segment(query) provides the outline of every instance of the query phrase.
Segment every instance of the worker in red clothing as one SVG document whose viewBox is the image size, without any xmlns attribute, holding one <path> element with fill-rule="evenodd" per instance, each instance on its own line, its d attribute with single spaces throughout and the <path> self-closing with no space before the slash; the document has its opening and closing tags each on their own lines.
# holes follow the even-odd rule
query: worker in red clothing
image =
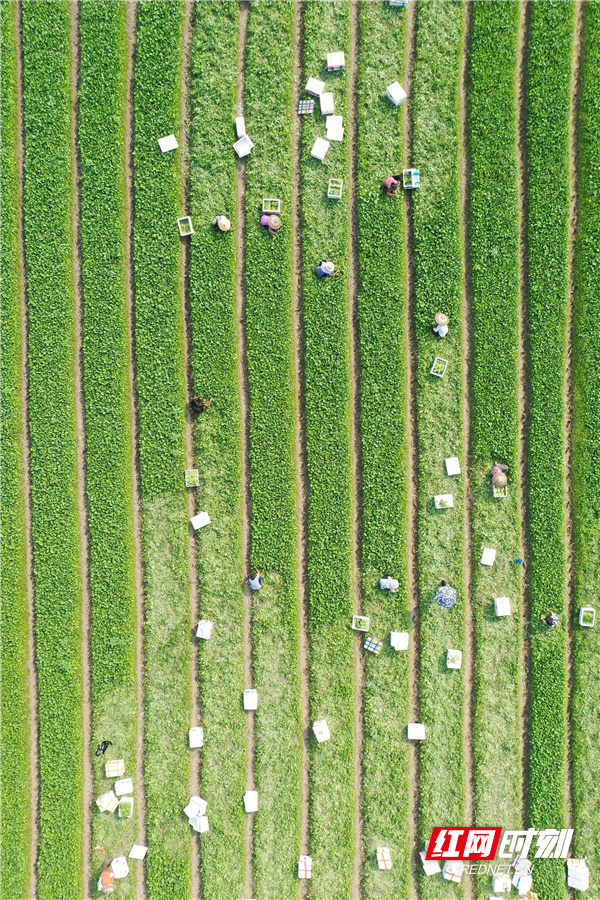
<svg viewBox="0 0 600 900">
<path fill-rule="evenodd" d="M 389 175 L 385 178 L 382 185 L 386 188 L 386 192 L 388 196 L 395 195 L 397 192 L 399 187 L 402 180 L 402 174 L 396 175 Z"/>
</svg>

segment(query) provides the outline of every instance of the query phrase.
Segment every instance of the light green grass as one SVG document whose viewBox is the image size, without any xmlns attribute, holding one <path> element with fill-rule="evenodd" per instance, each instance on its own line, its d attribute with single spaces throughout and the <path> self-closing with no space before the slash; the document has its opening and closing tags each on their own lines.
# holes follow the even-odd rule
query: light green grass
<svg viewBox="0 0 600 900">
<path fill-rule="evenodd" d="M 233 143 L 237 70 L 237 3 L 201 3 L 196 6 L 192 55 L 190 161 L 190 203 L 196 233 L 191 244 L 190 293 L 193 336 L 192 365 L 196 392 L 215 399 L 210 409 L 196 418 L 194 433 L 200 484 L 196 492 L 198 508 L 209 511 L 213 524 L 202 532 L 202 550 L 198 557 L 200 617 L 216 622 L 210 641 L 200 641 L 199 658 L 200 703 L 206 742 L 202 753 L 201 796 L 207 799 L 211 833 L 202 837 L 201 873 L 204 898 L 244 897 L 245 819 L 242 797 L 246 787 L 246 715 L 241 707 L 244 684 L 244 633 L 241 470 L 241 431 L 237 369 L 235 207 Z M 232 231 L 222 234 L 209 224 L 218 212 L 226 215 L 234 222 Z"/>
<path fill-rule="evenodd" d="M 475 768 L 475 817 L 478 825 L 500 822 L 508 829 L 521 827 L 521 781 L 520 758 L 521 601 L 520 568 L 513 560 L 522 555 L 519 513 L 518 432 L 518 321 L 519 311 L 516 140 L 516 68 L 519 12 L 517 2 L 478 2 L 473 5 L 469 75 L 467 134 L 470 172 L 469 223 L 469 248 L 472 277 L 471 307 L 473 351 L 472 384 L 472 467 L 473 611 L 475 619 L 475 698 L 473 728 Z M 508 498 L 495 500 L 492 495 L 490 469 L 497 460 L 509 465 Z M 496 596 L 509 596 L 512 615 L 497 620 L 492 599 Z M 479 563 L 484 545 L 498 549 L 495 566 L 489 570 Z M 491 888 L 489 875 L 477 879 L 478 896 L 488 898 Z M 500 334 L 496 322 L 503 322 Z"/>
<path fill-rule="evenodd" d="M 2 602 L 0 610 L 2 690 L 1 721 L 1 773 L 2 793 L 0 842 L 3 848 L 10 847 L 11 864 L 2 866 L 0 873 L 0 893 L 6 897 L 23 898 L 32 893 L 29 884 L 31 793 L 29 762 L 30 729 L 29 724 L 28 619 L 27 570 L 24 498 L 22 413 L 21 394 L 21 369 L 24 351 L 21 340 L 20 305 L 21 279 L 19 256 L 19 178 L 17 148 L 18 135 L 16 67 L 17 59 L 15 9 L 14 4 L 2 3 L 0 7 L 1 166 L 2 170 L 0 215 L 2 236 L 1 277 L 2 286 L 1 329 L 1 402 L 2 412 L 1 449 L 2 487 L 1 496 L 1 558 Z"/>
<path fill-rule="evenodd" d="M 573 855 L 586 856 L 590 872 L 590 888 L 587 896 L 594 900 L 600 898 L 600 850 L 597 837 L 600 832 L 600 796 L 597 786 L 600 769 L 600 682 L 596 676 L 600 658 L 600 570 L 598 552 L 600 541 L 600 493 L 596 476 L 600 459 L 599 429 L 600 405 L 598 378 L 600 351 L 596 328 L 600 309 L 600 273 L 597 263 L 597 249 L 600 244 L 600 182 L 597 176 L 600 136 L 600 6 L 591 3 L 585 7 L 581 94 L 578 139 L 579 165 L 579 219 L 575 257 L 576 281 L 574 320 L 573 493 L 575 532 L 575 617 L 582 605 L 596 608 L 596 624 L 593 629 L 581 628 L 574 622 L 574 688 L 571 724 L 573 737 Z"/>
<path fill-rule="evenodd" d="M 106 738 L 113 742 L 107 757 L 125 758 L 125 775 L 134 777 L 134 795 L 136 802 L 142 786 L 135 781 L 137 725 L 135 596 L 133 535 L 132 430 L 129 403 L 129 336 L 126 289 L 125 174 L 124 122 L 127 86 L 126 4 L 100 2 L 82 5 L 80 23 L 81 40 L 79 134 L 81 169 L 81 228 L 84 316 L 84 383 L 86 406 L 86 481 L 90 531 L 91 649 L 92 661 L 93 747 Z M 93 846 L 100 845 L 105 851 L 94 851 L 92 881 L 95 888 L 103 862 L 120 853 L 122 837 L 130 828 L 130 821 L 113 813 L 102 813 L 93 805 Z M 94 758 L 95 796 L 105 793 L 115 782 L 105 778 L 104 757 Z M 119 894 L 126 897 L 135 893 L 136 867 L 133 863 L 128 878 L 119 884 Z"/>
<path fill-rule="evenodd" d="M 39 853 L 37 863 L 38 893 L 41 900 L 82 896 L 83 840 L 82 637 L 81 613 L 82 599 L 78 506 L 77 437 L 75 421 L 75 329 L 72 214 L 71 81 L 70 4 L 57 1 L 49 6 L 28 3 L 22 6 L 25 140 L 25 179 L 24 202 L 29 324 L 29 414 L 31 449 L 32 530 L 36 602 L 36 657 L 39 680 Z"/>
<path fill-rule="evenodd" d="M 254 891 L 257 896 L 279 900 L 298 896 L 297 862 L 300 850 L 301 778 L 302 744 L 299 675 L 299 605 L 297 575 L 297 525 L 295 439 L 296 435 L 292 308 L 292 200 L 291 89 L 293 54 L 293 2 L 267 1 L 250 6 L 246 47 L 245 111 L 248 134 L 260 136 L 246 164 L 246 273 L 247 295 L 246 324 L 248 351 L 252 515 L 251 546 L 252 563 L 263 570 L 264 587 L 252 597 L 253 680 L 259 693 L 259 709 L 255 719 L 255 769 L 260 808 L 255 820 Z M 260 223 L 263 196 L 280 198 L 282 227 L 274 239 Z M 278 52 L 267 59 L 265 49 L 276 33 L 280 42 Z"/>
<path fill-rule="evenodd" d="M 354 703 L 355 694 L 353 637 L 349 627 L 353 610 L 352 587 L 352 476 L 350 446 L 350 385 L 348 279 L 349 216 L 347 191 L 341 201 L 327 201 L 327 180 L 333 176 L 348 181 L 349 137 L 347 109 L 348 70 L 328 74 L 324 69 L 328 50 L 349 50 L 349 4 L 343 1 L 305 4 L 303 86 L 311 75 L 319 77 L 334 94 L 335 114 L 344 116 L 345 136 L 343 143 L 332 142 L 323 164 L 309 155 L 316 136 L 323 136 L 325 121 L 316 102 L 314 115 L 303 117 L 302 136 L 303 307 L 305 332 L 306 432 L 310 497 L 308 522 L 310 630 L 310 721 L 326 718 L 332 734 L 331 741 L 318 745 L 313 737 L 311 750 L 310 853 L 313 859 L 313 873 L 308 895 L 329 900 L 340 900 L 349 896 L 354 858 Z M 338 277 L 317 279 L 314 268 L 323 258 L 331 260 L 342 270 Z"/>
<path fill-rule="evenodd" d="M 365 894 L 386 897 L 408 896 L 411 847 L 408 838 L 408 746 L 406 740 L 409 686 L 409 654 L 394 651 L 389 644 L 390 631 L 409 630 L 407 570 L 407 473 L 404 212 L 403 203 L 389 200 L 380 187 L 384 175 L 402 168 L 404 106 L 396 110 L 384 96 L 386 85 L 403 78 L 406 10 L 392 9 L 383 1 L 360 5 L 360 41 L 358 65 L 358 172 L 359 286 L 358 319 L 360 342 L 360 384 L 363 499 L 362 577 L 364 613 L 370 617 L 371 632 L 385 643 L 380 657 L 368 659 L 365 672 L 364 829 L 366 853 L 363 880 Z M 380 591 L 377 579 L 391 571 L 402 585 L 398 594 Z M 389 846 L 394 867 L 389 871 L 380 871 L 376 862 L 376 847 Z"/>
<path fill-rule="evenodd" d="M 446 669 L 446 651 L 450 648 L 465 650 L 464 527 L 464 476 L 446 477 L 444 457 L 463 456 L 461 309 L 462 278 L 458 186 L 459 158 L 459 87 L 463 37 L 463 6 L 459 3 L 431 2 L 418 7 L 411 113 L 413 122 L 413 165 L 420 170 L 421 188 L 412 194 L 415 271 L 415 325 L 418 354 L 417 388 L 419 476 L 418 560 L 421 610 L 420 645 L 420 719 L 426 726 L 426 740 L 420 745 L 420 790 L 419 813 L 420 844 L 431 835 L 432 827 L 445 822 L 463 822 L 465 782 L 463 743 L 464 671 Z M 422 898 L 453 896 L 462 891 L 446 881 L 421 877 Z M 458 602 L 451 610 L 440 608 L 433 598 L 442 578 L 458 590 Z M 448 337 L 439 340 L 432 332 L 433 317 L 440 310 L 451 317 Z M 434 510 L 433 495 L 453 493 L 454 509 Z M 443 379 L 428 374 L 435 356 L 449 360 Z"/>
</svg>

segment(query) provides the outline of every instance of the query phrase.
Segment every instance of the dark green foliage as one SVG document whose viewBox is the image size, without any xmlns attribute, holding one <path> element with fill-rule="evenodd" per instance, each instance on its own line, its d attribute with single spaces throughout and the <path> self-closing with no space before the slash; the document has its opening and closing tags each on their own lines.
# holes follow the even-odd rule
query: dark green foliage
<svg viewBox="0 0 600 900">
<path fill-rule="evenodd" d="M 133 534 L 132 433 L 129 400 L 129 334 L 127 312 L 125 220 L 126 189 L 125 126 L 127 52 L 126 35 L 126 3 L 98 2 L 82 4 L 80 22 L 80 58 L 79 117 L 81 238 L 84 315 L 84 383 L 86 414 L 86 481 L 89 522 L 89 558 L 92 611 L 90 640 L 92 662 L 93 746 L 110 735 L 115 756 L 125 759 L 127 775 L 134 775 L 136 740 L 136 639 Z M 112 849 L 129 826 L 126 819 L 93 810 L 94 843 Z M 102 758 L 94 758 L 97 796 L 108 789 Z M 134 890 L 135 874 L 119 885 L 120 896 Z M 98 852 L 93 856 L 95 880 L 105 858 Z M 142 786 L 134 784 L 138 796 Z"/>
<path fill-rule="evenodd" d="M 1 567 L 2 601 L 0 608 L 2 690 L 1 729 L 1 771 L 2 797 L 0 843 L 5 848 L 10 848 L 11 863 L 2 865 L 0 873 L 0 893 L 5 897 L 21 898 L 28 894 L 29 862 L 30 793 L 29 760 L 28 606 L 26 575 L 26 544 L 24 509 L 24 490 L 20 384 L 23 349 L 21 341 L 20 303 L 21 279 L 19 256 L 19 177 L 17 152 L 18 130 L 17 106 L 15 4 L 1 3 L 0 8 L 0 84 L 2 196 L 0 205 L 2 242 L 1 269 L 2 296 L 1 317 L 1 398 L 2 418 L 1 441 Z"/>
<path fill-rule="evenodd" d="M 468 250 L 472 275 L 471 307 L 473 352 L 472 373 L 472 488 L 473 590 L 471 603 L 475 619 L 475 696 L 473 726 L 476 823 L 482 825 L 496 820 L 509 829 L 521 826 L 520 693 L 521 665 L 520 570 L 513 560 L 522 555 L 519 513 L 518 431 L 518 322 L 519 314 L 516 137 L 516 76 L 519 10 L 517 2 L 474 2 L 470 36 L 467 136 L 470 177 Z M 496 460 L 510 464 L 507 499 L 493 499 L 489 469 Z M 512 615 L 497 620 L 493 604 L 494 596 L 509 596 Z M 483 546 L 496 547 L 498 554 L 491 570 L 479 564 Z M 477 886 L 478 896 L 489 896 L 489 876 L 480 876 Z"/>
<path fill-rule="evenodd" d="M 406 10 L 389 8 L 388 2 L 360 4 L 360 42 L 358 64 L 358 161 L 357 194 L 359 261 L 358 329 L 360 340 L 360 389 L 363 528 L 362 532 L 363 610 L 370 618 L 370 630 L 385 643 L 379 658 L 366 660 L 365 699 L 364 802 L 363 808 L 366 857 L 364 880 L 365 897 L 376 891 L 380 897 L 409 896 L 410 849 L 408 839 L 408 747 L 404 739 L 408 717 L 408 654 L 397 653 L 388 645 L 391 630 L 408 630 L 407 547 L 407 473 L 404 206 L 401 200 L 388 199 L 380 186 L 384 175 L 402 168 L 403 121 L 406 107 L 395 109 L 385 97 L 381 86 L 403 78 Z M 381 872 L 375 864 L 376 846 L 390 846 L 393 870 Z M 398 594 L 380 591 L 377 578 L 392 571 L 402 585 Z"/>
<path fill-rule="evenodd" d="M 565 544 L 564 452 L 564 379 L 566 338 L 569 198 L 569 130 L 574 4 L 570 2 L 532 3 L 528 47 L 527 98 L 528 209 L 527 213 L 529 338 L 531 417 L 528 453 L 532 667 L 529 824 L 536 828 L 565 826 L 566 699 Z M 564 864 L 560 860 L 537 865 L 535 888 L 549 900 L 558 900 L 564 896 Z M 540 620 L 541 611 L 550 606 L 562 617 L 561 627 L 550 630 Z"/>
<path fill-rule="evenodd" d="M 253 598 L 253 667 L 255 683 L 260 696 L 269 698 L 256 717 L 256 782 L 262 811 L 255 826 L 254 881 L 256 895 L 293 899 L 298 893 L 297 869 L 300 841 L 302 735 L 301 730 L 299 676 L 299 607 L 297 577 L 296 463 L 295 459 L 296 409 L 293 362 L 292 285 L 292 192 L 291 99 L 294 3 L 266 0 L 250 7 L 246 48 L 246 125 L 249 135 L 260 136 L 246 164 L 246 256 L 248 371 L 249 380 L 252 516 L 251 551 L 253 564 L 262 568 L 266 585 Z M 274 239 L 260 223 L 263 196 L 280 198 L 283 225 Z M 275 33 L 279 36 L 278 52 L 269 55 L 264 52 Z"/>
<path fill-rule="evenodd" d="M 143 499 L 151 499 L 180 487 L 184 461 L 183 426 L 186 400 L 184 391 L 182 351 L 183 341 L 179 273 L 181 241 L 177 229 L 176 219 L 188 212 L 180 209 L 180 150 L 162 154 L 157 143 L 158 138 L 179 130 L 181 69 L 173 49 L 181 45 L 182 4 L 176 0 L 168 3 L 142 0 L 138 7 L 138 36 L 136 45 L 135 118 L 135 209 L 134 242 L 136 293 L 136 351 L 138 375 L 141 487 Z"/>
<path fill-rule="evenodd" d="M 310 890 L 315 897 L 339 900 L 349 895 L 354 854 L 354 799 L 352 787 L 354 775 L 354 668 L 352 634 L 349 627 L 353 611 L 352 586 L 352 471 L 350 449 L 350 387 L 348 273 L 349 215 L 347 189 L 341 201 L 327 200 L 327 182 L 330 177 L 342 178 L 348 184 L 348 71 L 326 72 L 326 53 L 333 50 L 349 51 L 349 4 L 345 2 L 306 3 L 304 14 L 304 66 L 302 88 L 310 76 L 318 76 L 334 94 L 335 114 L 344 116 L 345 135 L 343 143 L 332 142 L 323 163 L 309 155 L 316 136 L 323 136 L 325 121 L 316 102 L 314 115 L 302 117 L 302 155 L 303 317 L 305 332 L 305 381 L 306 433 L 310 495 L 308 523 L 309 563 L 311 721 L 326 717 L 333 740 L 318 746 L 314 740 L 311 755 L 310 847 L 316 869 Z M 338 277 L 318 279 L 314 269 L 321 259 L 332 260 L 342 271 Z"/>
<path fill-rule="evenodd" d="M 57 2 L 49 6 L 34 3 L 23 5 L 25 152 L 25 233 L 28 279 L 32 525 L 36 598 L 36 654 L 39 682 L 40 837 L 38 865 L 38 890 L 40 898 L 82 896 L 82 786 L 81 579 L 80 575 L 74 368 L 75 364 L 72 209 L 70 4 Z"/>
</svg>

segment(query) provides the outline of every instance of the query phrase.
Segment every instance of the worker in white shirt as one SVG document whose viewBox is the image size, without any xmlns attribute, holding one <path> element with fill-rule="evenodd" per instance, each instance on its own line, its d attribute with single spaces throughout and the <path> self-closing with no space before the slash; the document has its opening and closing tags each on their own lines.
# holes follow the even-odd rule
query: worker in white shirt
<svg viewBox="0 0 600 900">
<path fill-rule="evenodd" d="M 441 338 L 445 337 L 448 332 L 449 317 L 443 313 L 436 313 L 435 318 L 433 325 L 433 331 L 437 336 Z"/>
<path fill-rule="evenodd" d="M 379 585 L 382 590 L 389 590 L 392 592 L 398 592 L 399 588 L 399 582 L 390 575 L 388 575 L 379 579 Z"/>
<path fill-rule="evenodd" d="M 248 576 L 248 582 L 252 590 L 258 590 L 262 587 L 263 581 L 260 575 L 260 571 L 257 567 L 254 577 Z"/>
</svg>

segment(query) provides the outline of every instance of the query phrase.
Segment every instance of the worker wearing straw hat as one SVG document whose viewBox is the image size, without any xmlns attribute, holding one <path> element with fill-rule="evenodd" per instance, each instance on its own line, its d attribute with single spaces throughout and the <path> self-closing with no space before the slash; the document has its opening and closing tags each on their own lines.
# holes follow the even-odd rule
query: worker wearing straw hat
<svg viewBox="0 0 600 900">
<path fill-rule="evenodd" d="M 449 317 L 443 313 L 439 312 L 435 316 L 435 320 L 433 324 L 433 332 L 439 337 L 445 337 L 448 331 Z"/>
<path fill-rule="evenodd" d="M 491 470 L 492 486 L 503 487 L 507 484 L 507 477 L 505 473 L 509 470 L 507 465 L 496 463 Z"/>
<path fill-rule="evenodd" d="M 217 228 L 222 232 L 228 231 L 232 228 L 231 222 L 226 216 L 222 215 L 217 215 L 212 221 L 212 225 Z"/>
<path fill-rule="evenodd" d="M 260 221 L 261 225 L 268 227 L 269 233 L 274 237 L 276 236 L 276 232 L 281 226 L 281 219 L 275 214 L 263 214 Z"/>
</svg>

